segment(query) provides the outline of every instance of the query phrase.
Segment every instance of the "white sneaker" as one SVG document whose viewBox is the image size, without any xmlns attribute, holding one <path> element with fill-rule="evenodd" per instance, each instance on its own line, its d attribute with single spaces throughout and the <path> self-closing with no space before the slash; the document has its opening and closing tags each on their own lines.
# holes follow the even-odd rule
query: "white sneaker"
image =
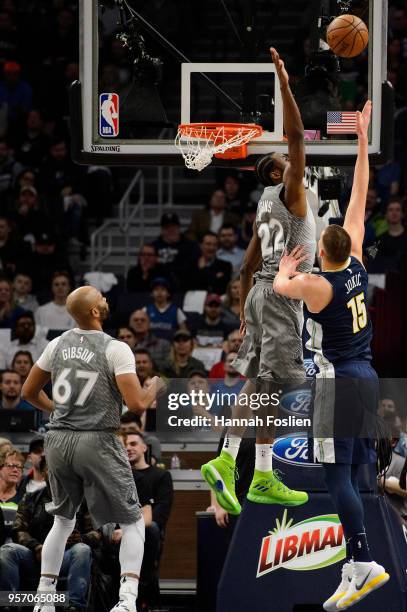
<svg viewBox="0 0 407 612">
<path fill-rule="evenodd" d="M 55 606 L 43 604 L 37 604 L 34 608 L 33 612 L 55 612 Z"/>
<path fill-rule="evenodd" d="M 132 605 L 129 601 L 125 600 L 119 600 L 119 602 L 112 608 L 110 612 L 137 612 L 136 604 Z"/>
<path fill-rule="evenodd" d="M 354 562 L 353 567 L 353 576 L 346 593 L 337 603 L 337 610 L 343 610 L 349 608 L 357 603 L 372 592 L 385 584 L 390 578 L 389 574 L 385 571 L 384 567 L 373 561 L 371 562 Z"/>
<path fill-rule="evenodd" d="M 338 600 L 342 598 L 346 594 L 352 579 L 353 571 L 353 561 L 345 563 L 342 568 L 342 578 L 340 584 L 334 593 L 323 605 L 323 609 L 328 612 L 337 612 L 337 604 Z"/>
</svg>

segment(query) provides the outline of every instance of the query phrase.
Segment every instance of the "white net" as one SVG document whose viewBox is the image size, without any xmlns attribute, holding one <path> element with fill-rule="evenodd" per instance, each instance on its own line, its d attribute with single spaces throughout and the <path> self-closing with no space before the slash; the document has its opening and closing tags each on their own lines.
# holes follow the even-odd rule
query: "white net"
<svg viewBox="0 0 407 612">
<path fill-rule="evenodd" d="M 226 152 L 230 148 L 244 145 L 255 137 L 259 135 L 259 126 L 255 126 L 243 125 L 236 128 L 231 134 L 229 125 L 219 126 L 195 124 L 191 124 L 180 127 L 175 139 L 175 146 L 180 150 L 187 168 L 201 171 L 211 163 L 214 154 Z"/>
</svg>

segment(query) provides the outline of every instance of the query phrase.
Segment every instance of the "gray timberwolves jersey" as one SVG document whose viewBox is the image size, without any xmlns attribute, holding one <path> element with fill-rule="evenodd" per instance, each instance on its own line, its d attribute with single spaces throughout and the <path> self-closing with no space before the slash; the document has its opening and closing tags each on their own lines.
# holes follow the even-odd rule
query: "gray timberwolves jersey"
<svg viewBox="0 0 407 612">
<path fill-rule="evenodd" d="M 51 416 L 48 428 L 52 430 L 61 429 L 88 431 L 114 431 L 119 428 L 122 399 L 117 387 L 114 374 L 110 371 L 106 356 L 106 348 L 113 339 L 105 333 L 83 334 L 74 330 L 70 330 L 61 335 L 52 356 L 51 372 L 53 392 L 53 399 L 55 408 Z"/>
<path fill-rule="evenodd" d="M 316 236 L 315 221 L 309 205 L 307 205 L 307 215 L 304 219 L 297 217 L 290 213 L 280 197 L 284 184 L 266 187 L 259 201 L 256 216 L 256 227 L 261 242 L 262 262 L 262 269 L 254 275 L 257 280 L 273 281 L 278 271 L 280 260 L 286 248 L 290 252 L 295 246 L 302 245 L 309 257 L 300 265 L 299 270 L 305 272 L 310 272 L 314 263 L 316 247 Z"/>
</svg>

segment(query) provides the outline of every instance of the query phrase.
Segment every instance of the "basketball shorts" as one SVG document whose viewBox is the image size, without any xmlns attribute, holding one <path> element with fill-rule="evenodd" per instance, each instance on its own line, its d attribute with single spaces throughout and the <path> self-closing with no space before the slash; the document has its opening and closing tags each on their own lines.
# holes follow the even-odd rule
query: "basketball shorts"
<svg viewBox="0 0 407 612">
<path fill-rule="evenodd" d="M 332 364 L 331 374 L 335 374 L 333 378 L 316 377 L 315 381 L 313 411 L 313 459 L 323 463 L 333 463 L 356 464 L 374 463 L 376 459 L 373 440 L 376 430 L 376 414 L 379 398 L 379 383 L 377 375 L 370 362 L 366 361 L 351 361 Z"/>
<path fill-rule="evenodd" d="M 72 520 L 84 497 L 95 528 L 107 523 L 133 523 L 141 517 L 140 505 L 132 472 L 125 449 L 116 434 L 109 432 L 84 432 L 61 430 L 50 430 L 45 439 L 45 449 L 52 500 L 45 508 L 49 512 Z"/>
<path fill-rule="evenodd" d="M 301 382 L 305 380 L 302 343 L 302 307 L 296 302 L 274 293 L 271 283 L 264 283 L 258 280 L 248 294 L 245 306 L 246 333 L 239 351 L 233 365 L 241 374 L 250 379 L 285 380 L 297 380 Z"/>
</svg>

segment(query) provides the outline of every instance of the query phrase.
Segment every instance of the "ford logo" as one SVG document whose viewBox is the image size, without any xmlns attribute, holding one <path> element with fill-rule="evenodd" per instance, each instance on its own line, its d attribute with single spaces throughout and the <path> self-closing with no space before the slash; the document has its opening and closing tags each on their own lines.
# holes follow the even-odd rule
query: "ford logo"
<svg viewBox="0 0 407 612">
<path fill-rule="evenodd" d="M 306 467 L 320 467 L 322 464 L 315 464 L 308 461 L 308 439 L 306 434 L 299 434 L 295 435 L 291 435 L 282 437 L 275 440 L 273 447 L 273 456 L 281 462 Z"/>
<path fill-rule="evenodd" d="M 280 403 L 282 410 L 290 414 L 293 414 L 297 416 L 309 416 L 311 408 L 311 389 L 300 389 L 298 390 L 289 392 L 281 396 Z"/>
</svg>

